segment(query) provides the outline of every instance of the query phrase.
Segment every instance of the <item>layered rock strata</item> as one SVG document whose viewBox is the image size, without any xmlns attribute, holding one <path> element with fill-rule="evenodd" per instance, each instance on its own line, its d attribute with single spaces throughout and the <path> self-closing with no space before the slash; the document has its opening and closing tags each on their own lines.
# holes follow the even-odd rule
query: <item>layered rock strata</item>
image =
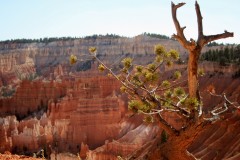
<svg viewBox="0 0 240 160">
<path fill-rule="evenodd" d="M 84 148 L 82 144 L 87 144 L 87 148 L 93 149 L 104 144 L 106 139 L 110 140 L 119 138 L 121 130 L 121 120 L 125 113 L 126 109 L 126 104 L 121 96 L 119 96 L 119 83 L 115 79 L 101 76 L 99 77 L 92 77 L 86 78 L 79 76 L 70 81 L 64 85 L 68 84 L 68 88 L 64 97 L 60 98 L 56 98 L 50 97 L 56 94 L 60 94 L 62 90 L 57 91 L 49 88 L 59 88 L 63 89 L 62 83 L 57 83 L 29 82 L 24 82 L 18 90 L 14 97 L 8 101 L 5 100 L 3 104 L 13 104 L 14 100 L 19 100 L 18 104 L 24 100 L 22 96 L 26 94 L 26 105 L 21 108 L 15 108 L 19 113 L 24 114 L 26 110 L 24 109 L 37 106 L 39 98 L 42 96 L 49 100 L 47 114 L 45 114 L 39 119 L 27 118 L 21 121 L 18 121 L 15 116 L 10 116 L 0 119 L 0 123 L 1 129 L 0 134 L 2 135 L 0 153 L 9 150 L 18 153 L 22 153 L 29 154 L 33 152 L 37 152 L 41 149 L 45 149 L 50 154 L 52 152 L 56 153 L 63 152 L 79 153 L 80 150 Z M 82 151 L 82 157 L 86 156 L 87 151 L 85 146 L 85 153 Z M 6 110 L 11 111 L 11 107 L 5 107 Z M 43 105 L 48 102 L 42 101 Z M 46 86 L 47 86 L 43 92 L 42 89 Z M 17 96 L 21 94 L 21 98 Z M 4 110 L 4 106 L 0 108 Z M 33 92 L 35 88 L 36 92 Z"/>
<path fill-rule="evenodd" d="M 207 130 L 205 131 L 199 136 L 197 138 L 191 146 L 190 145 L 189 151 L 197 158 L 204 160 L 214 159 L 219 160 L 224 159 L 231 160 L 235 160 L 240 159 L 240 127 L 239 129 L 240 123 L 240 110 L 234 113 L 230 113 L 226 116 L 221 118 L 223 119 L 219 121 L 218 121 Z"/>
<path fill-rule="evenodd" d="M 56 101 L 57 99 L 66 95 L 66 87 L 67 87 L 66 83 L 56 82 L 51 81 L 47 82 L 39 81 L 32 81 L 24 80 L 24 82 L 23 80 L 18 88 L 17 86 L 16 92 L 11 97 L 3 98 L 0 99 L 0 114 L 1 116 L 12 115 L 16 115 L 21 119 L 25 117 L 33 112 L 40 110 L 43 108 L 47 108 L 48 102 L 51 98 L 52 99 Z"/>
</svg>

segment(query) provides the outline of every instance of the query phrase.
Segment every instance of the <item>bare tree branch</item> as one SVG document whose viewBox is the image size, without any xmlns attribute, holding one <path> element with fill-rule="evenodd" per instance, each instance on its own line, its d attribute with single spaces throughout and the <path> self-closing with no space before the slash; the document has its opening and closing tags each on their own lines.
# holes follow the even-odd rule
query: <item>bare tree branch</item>
<svg viewBox="0 0 240 160">
<path fill-rule="evenodd" d="M 219 95 L 210 91 L 209 92 L 212 96 L 219 97 L 223 98 L 224 100 L 223 106 L 216 108 L 209 112 L 212 114 L 212 117 L 208 118 L 204 118 L 204 120 L 207 120 L 214 121 L 219 119 L 219 115 L 224 113 L 224 112 L 228 111 L 230 106 L 234 107 L 234 109 L 240 109 L 240 106 L 237 106 L 227 98 L 226 94 L 224 93 L 221 95 Z"/>
<path fill-rule="evenodd" d="M 146 115 L 153 115 L 158 114 L 163 111 L 163 109 L 159 110 L 154 109 L 156 110 L 152 109 L 151 112 L 147 112 L 141 111 L 139 112 Z"/>
<path fill-rule="evenodd" d="M 232 32 L 225 31 L 224 33 L 220 34 L 205 36 L 203 38 L 203 44 L 201 45 L 204 45 L 208 43 L 216 40 L 226 38 L 235 36 L 234 35 L 234 33 Z"/>
<path fill-rule="evenodd" d="M 203 26 L 202 21 L 203 17 L 202 17 L 200 8 L 198 3 L 196 0 L 195 7 L 197 16 L 198 28 L 198 42 L 197 40 L 198 45 L 202 47 L 208 43 L 212 41 L 224 38 L 233 37 L 233 34 L 234 33 L 230 32 L 225 31 L 224 33 L 220 34 L 205 36 L 204 37 L 203 30 Z"/>
<path fill-rule="evenodd" d="M 203 103 L 200 102 L 202 102 L 202 98 L 200 94 L 199 88 L 199 84 L 198 82 L 197 96 L 198 100 L 199 98 L 200 103 L 198 107 L 198 116 L 200 119 L 203 115 Z"/>
<path fill-rule="evenodd" d="M 238 106 L 235 105 L 233 101 L 232 103 L 226 96 L 224 92 L 223 96 L 227 103 L 237 109 L 240 109 L 240 105 Z"/>
<path fill-rule="evenodd" d="M 186 4 L 184 3 L 180 3 L 176 5 L 172 2 L 172 16 L 175 26 L 177 33 L 177 35 L 174 34 L 172 37 L 178 40 L 184 48 L 188 49 L 188 48 L 193 45 L 188 41 L 187 41 L 183 32 L 186 27 L 181 27 L 177 18 L 177 9 L 183 6 L 184 5 Z"/>
<path fill-rule="evenodd" d="M 197 16 L 198 28 L 198 43 L 200 41 L 203 36 L 203 28 L 202 21 L 203 17 L 202 17 L 199 4 L 198 4 L 196 0 L 195 4 L 195 8 Z"/>
</svg>

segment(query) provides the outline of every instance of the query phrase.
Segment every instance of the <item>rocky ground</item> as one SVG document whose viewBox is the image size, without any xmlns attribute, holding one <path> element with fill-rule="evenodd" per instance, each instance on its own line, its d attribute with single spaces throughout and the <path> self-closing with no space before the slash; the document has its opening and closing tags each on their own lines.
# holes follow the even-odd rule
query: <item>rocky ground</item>
<svg viewBox="0 0 240 160">
<path fill-rule="evenodd" d="M 3 154 L 0 153 L 0 159 L 3 160 L 42 160 L 42 158 L 35 158 L 23 155 L 14 155 L 9 152 L 6 152 Z"/>
</svg>

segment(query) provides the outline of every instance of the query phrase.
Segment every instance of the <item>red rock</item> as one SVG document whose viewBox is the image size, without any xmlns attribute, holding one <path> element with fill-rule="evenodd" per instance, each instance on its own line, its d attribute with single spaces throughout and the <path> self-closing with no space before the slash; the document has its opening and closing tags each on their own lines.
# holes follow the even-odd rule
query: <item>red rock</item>
<svg viewBox="0 0 240 160">
<path fill-rule="evenodd" d="M 87 155 L 87 153 L 89 150 L 89 148 L 87 144 L 86 145 L 83 143 L 81 143 L 80 155 L 79 155 L 82 159 L 86 159 Z"/>
<path fill-rule="evenodd" d="M 44 115 L 40 120 L 36 119 L 26 119 L 19 122 L 13 117 L 6 118 L 2 120 L 11 126 L 4 124 L 0 125 L 2 137 L 5 137 L 1 143 L 2 145 L 0 152 L 10 149 L 15 152 L 23 152 L 27 150 L 31 152 L 36 152 L 46 146 L 51 145 L 53 150 L 56 152 L 64 152 L 69 151 L 75 153 L 79 152 L 82 143 L 87 144 L 92 149 L 100 146 L 104 143 L 106 139 L 116 139 L 119 135 L 121 127 L 120 121 L 125 110 L 120 108 L 126 108 L 126 104 L 118 94 L 119 83 L 115 80 L 107 77 L 95 77 L 93 78 L 86 78 L 76 79 L 74 83 L 66 82 L 64 85 L 59 83 L 30 82 L 24 81 L 19 88 L 16 94 L 12 99 L 8 99 L 10 108 L 13 102 L 26 100 L 19 97 L 25 95 L 27 100 L 29 101 L 23 108 L 19 108 L 18 113 L 24 113 L 24 109 L 36 106 L 39 102 L 39 95 L 45 97 L 46 101 L 52 97 L 59 95 L 67 84 L 69 88 L 65 97 L 58 99 L 58 102 L 53 100 L 49 102 L 47 115 Z M 36 98 L 32 103 L 27 97 Z M 50 88 L 55 87 L 55 90 Z M 83 152 L 86 148 L 83 147 Z M 4 104 L 7 102 L 3 100 Z"/>
<path fill-rule="evenodd" d="M 238 156 L 239 158 L 240 146 L 240 128 L 237 126 L 240 126 L 240 114 L 236 112 L 233 114 L 228 118 L 217 122 L 209 129 L 205 131 L 200 135 L 197 138 L 191 146 L 190 145 L 189 151 L 197 157 L 195 158 L 204 159 L 202 160 L 213 159 L 237 159 Z"/>
<path fill-rule="evenodd" d="M 5 98 L 1 98 L 0 101 L 0 113 L 2 116 L 12 114 L 19 115 L 17 116 L 23 117 L 34 111 L 36 111 L 42 108 L 43 107 L 48 105 L 48 100 L 51 99 L 56 99 L 66 94 L 66 84 L 62 83 L 54 82 L 48 82 L 32 81 L 34 82 L 28 81 L 23 81 L 17 89 L 17 90 L 13 97 Z"/>
</svg>

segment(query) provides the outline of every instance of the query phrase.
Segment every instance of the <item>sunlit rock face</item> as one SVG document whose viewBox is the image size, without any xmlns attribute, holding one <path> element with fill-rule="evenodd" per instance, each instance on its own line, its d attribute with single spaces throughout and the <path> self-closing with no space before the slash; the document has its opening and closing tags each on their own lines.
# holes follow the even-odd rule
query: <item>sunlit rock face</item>
<svg viewBox="0 0 240 160">
<path fill-rule="evenodd" d="M 0 100 L 0 114 L 1 116 L 10 115 L 15 115 L 19 118 L 21 119 L 28 116 L 29 115 L 34 112 L 42 109 L 43 108 L 47 108 L 48 102 L 51 99 L 55 100 L 65 95 L 66 95 L 66 83 L 55 82 L 51 81 L 52 82 L 34 81 L 28 81 L 26 80 L 21 82 L 20 86 L 16 88 L 16 92 L 10 97 L 2 98 Z"/>
<path fill-rule="evenodd" d="M 118 160 L 118 156 L 122 157 L 126 157 L 132 154 L 137 150 L 141 148 L 148 142 L 152 141 L 161 130 L 157 125 L 143 123 L 135 128 L 134 128 L 121 138 L 117 140 L 111 141 L 113 142 L 106 141 L 106 143 L 102 146 L 92 151 L 89 151 L 87 154 L 90 159 L 99 159 L 103 160 L 114 159 Z M 125 126 L 123 127 L 128 127 L 126 126 Z M 147 144 L 146 147 L 148 147 Z"/>
<path fill-rule="evenodd" d="M 0 42 L 0 77 L 0 81 L 6 85 L 22 79 L 31 78 L 37 74 L 37 76 L 54 76 L 67 74 L 74 71 L 84 71 L 91 68 L 91 59 L 89 56 L 89 47 L 93 46 L 97 47 L 97 54 L 105 63 L 113 64 L 117 60 L 126 56 L 134 56 L 139 63 L 147 63 L 151 61 L 154 54 L 154 45 L 158 44 L 162 44 L 167 50 L 172 49 L 178 50 L 183 60 L 188 56 L 187 52 L 177 41 L 170 39 L 161 39 L 147 36 L 143 34 L 132 38 L 120 37 L 118 38 L 109 36 L 101 37 L 84 38 L 71 40 L 61 40 L 43 43 L 36 43 Z M 67 62 L 71 54 L 77 55 L 80 60 L 76 65 L 72 66 Z M 204 47 L 202 53 L 209 49 L 209 47 Z M 212 46 L 211 49 L 216 49 L 216 46 Z"/>
<path fill-rule="evenodd" d="M 174 48 L 178 50 L 185 58 L 187 54 L 186 51 L 175 41 L 168 39 L 161 39 L 150 37 L 145 35 L 141 35 L 131 38 L 127 38 L 123 37 L 117 38 L 109 37 L 87 38 L 78 39 L 72 40 L 62 40 L 46 43 L 4 43 L 0 43 L 0 73 L 5 75 L 1 77 L 6 77 L 6 75 L 10 74 L 9 76 L 13 78 L 15 74 L 15 79 L 22 79 L 27 77 L 31 77 L 34 72 L 39 76 L 52 76 L 52 74 L 56 75 L 56 71 L 55 69 L 59 64 L 62 68 L 61 74 L 67 74 L 74 71 L 85 71 L 91 67 L 91 59 L 89 56 L 89 52 L 88 50 L 91 45 L 97 47 L 97 52 L 98 56 L 106 62 L 111 64 L 121 57 L 128 56 L 132 54 L 139 55 L 139 57 L 135 57 L 141 62 L 150 60 L 154 52 L 154 44 L 160 44 L 164 45 L 167 49 Z M 81 61 L 78 61 L 76 65 L 72 66 L 68 63 L 68 59 L 71 54 L 77 55 Z M 35 69 L 35 72 L 30 71 L 33 65 Z"/>
<path fill-rule="evenodd" d="M 126 156 L 130 155 L 148 142 L 154 140 L 156 136 L 161 130 L 155 125 L 144 124 L 141 117 L 132 116 L 131 114 L 125 117 L 126 109 L 126 102 L 119 92 L 118 88 L 120 84 L 112 78 L 96 75 L 93 77 L 82 74 L 77 77 L 77 74 L 70 78 L 61 82 L 25 82 L 18 88 L 22 95 L 31 96 L 35 88 L 42 88 L 47 86 L 48 96 L 60 93 L 60 90 L 56 92 L 49 88 L 66 88 L 66 90 L 60 98 L 49 98 L 47 106 L 47 112 L 43 115 L 41 119 L 29 118 L 19 121 L 14 117 L 10 116 L 0 120 L 1 129 L 0 131 L 1 137 L 5 137 L 1 141 L 0 153 L 9 150 L 18 153 L 25 153 L 27 150 L 31 152 L 36 152 L 45 147 L 49 153 L 56 153 L 52 156 L 66 157 L 69 154 L 57 154 L 63 152 L 80 153 L 82 144 L 87 144 L 90 151 L 86 151 L 80 156 L 84 157 L 88 156 L 94 159 L 117 159 L 117 156 Z M 223 123 L 217 123 L 211 128 L 198 137 L 195 143 L 188 150 L 199 158 L 205 159 L 216 157 L 215 151 L 211 146 L 219 149 L 218 154 L 228 157 L 236 156 L 239 150 L 238 145 L 232 142 L 237 141 L 239 131 L 235 129 L 239 121 L 239 113 L 222 120 Z M 205 102 L 206 106 L 211 107 L 221 101 L 206 94 L 206 86 L 213 84 L 217 87 L 216 92 L 225 92 L 233 100 L 240 100 L 238 96 L 239 90 L 239 79 L 232 79 L 230 76 L 216 75 L 211 77 L 207 75 L 201 79 L 200 83 L 203 84 L 201 91 L 206 100 L 211 102 Z M 166 120 L 177 128 L 180 128 L 182 123 L 177 116 L 171 115 L 163 115 Z M 225 138 L 229 140 L 233 146 L 236 146 L 232 152 L 230 147 L 222 152 L 220 142 L 225 145 Z M 42 93 L 39 89 L 35 92 L 35 97 L 39 97 Z M 209 136 L 214 135 L 210 143 L 206 137 L 211 137 Z M 31 88 L 31 85 L 33 90 L 21 89 L 22 87 Z M 230 140 L 228 137 L 234 137 Z M 219 76 L 222 76 L 220 81 Z M 228 134 L 222 134 L 223 132 Z"/>
<path fill-rule="evenodd" d="M 212 125 L 209 129 L 205 131 L 199 136 L 196 139 L 189 149 L 190 152 L 195 155 L 195 157 L 203 160 L 214 159 L 220 160 L 222 159 L 235 160 L 240 159 L 240 139 L 239 141 L 240 133 L 240 110 L 239 110 L 234 113 L 230 113 L 219 121 Z"/>
<path fill-rule="evenodd" d="M 73 89 L 69 90 L 68 91 L 66 96 L 62 98 L 59 102 L 55 103 L 53 102 L 49 103 L 49 112 L 48 110 L 49 119 L 56 125 L 61 125 L 65 126 L 64 130 L 61 135 L 61 139 L 65 140 L 58 142 L 60 150 L 79 150 L 82 142 L 88 145 L 90 149 L 96 148 L 104 143 L 106 139 L 110 139 L 117 138 L 119 134 L 120 130 L 120 125 L 121 117 L 124 113 L 124 109 L 126 105 L 119 95 L 119 83 L 112 78 L 98 77 L 93 77 L 91 78 L 81 78 L 74 84 Z"/>
<path fill-rule="evenodd" d="M 105 62 L 111 64 L 120 59 L 131 54 L 139 55 L 137 58 L 139 62 L 151 62 L 154 51 L 154 45 L 160 43 L 164 45 L 169 49 L 174 48 L 178 49 L 182 55 L 186 55 L 185 51 L 176 41 L 149 37 L 145 35 L 141 35 L 133 38 L 118 38 L 108 37 L 86 38 L 71 40 L 62 40 L 46 43 L 23 43 L 11 42 L 7 43 L 1 42 L 0 45 L 0 87 L 5 86 L 12 85 L 13 87 L 19 84 L 23 79 L 33 79 L 36 77 L 41 77 L 51 79 L 56 79 L 63 75 L 67 75 L 71 72 L 89 70 L 91 67 L 92 60 L 89 56 L 89 52 L 88 50 L 90 46 L 96 46 L 98 51 L 97 54 Z M 80 61 L 78 61 L 76 65 L 70 65 L 68 59 L 71 54 L 77 55 Z"/>
<path fill-rule="evenodd" d="M 25 100 L 17 96 L 19 95 L 28 97 L 24 104 L 29 104 L 18 108 L 15 111 L 20 114 L 24 114 L 29 108 L 34 110 L 34 106 L 37 106 L 42 103 L 45 104 L 45 101 L 38 100 L 42 96 L 48 99 L 47 112 L 39 119 L 27 117 L 19 122 L 14 115 L 5 118 L 1 118 L 0 125 L 1 130 L 0 134 L 2 135 L 0 152 L 4 152 L 6 150 L 10 150 L 16 153 L 36 152 L 42 148 L 46 148 L 50 152 L 67 152 L 76 153 L 80 152 L 81 145 L 86 143 L 89 149 L 94 149 L 104 144 L 106 140 L 118 139 L 121 131 L 121 120 L 126 111 L 126 103 L 123 98 L 119 93 L 119 82 L 112 78 L 102 76 L 85 78 L 80 76 L 72 81 L 68 81 L 59 83 L 51 82 L 46 83 L 40 82 L 23 82 L 16 94 L 6 102 L 3 100 L 4 104 L 13 104 L 18 99 Z M 66 93 L 62 92 L 55 89 L 63 89 L 67 87 Z M 61 98 L 51 97 L 56 96 L 57 93 Z M 39 112 L 34 112 L 34 114 L 39 114 Z M 4 108 L 9 109 L 9 107 Z M 19 104 L 20 102 L 15 103 Z"/>
<path fill-rule="evenodd" d="M 17 121 L 15 116 L 9 116 L 5 118 L 0 119 L 1 123 L 0 125 L 2 130 L 0 134 L 5 135 L 4 138 L 4 142 L 0 143 L 2 144 L 0 150 L 0 152 L 4 152 L 6 150 L 12 151 L 12 152 L 20 154 L 27 154 L 32 155 L 32 152 L 37 152 L 42 148 L 44 147 L 41 146 L 50 144 L 53 140 L 53 133 L 52 131 L 53 127 L 50 122 L 46 119 L 46 115 L 42 115 L 44 116 L 39 120 L 35 119 L 37 118 L 20 121 L 22 122 Z"/>
<path fill-rule="evenodd" d="M 13 87 L 21 82 L 21 80 L 28 79 L 34 79 L 32 78 L 36 77 L 36 70 L 35 65 L 33 59 L 23 53 L 23 55 L 15 54 L 0 54 L 0 87 L 5 86 L 9 86 L 10 84 L 12 88 Z"/>
</svg>

